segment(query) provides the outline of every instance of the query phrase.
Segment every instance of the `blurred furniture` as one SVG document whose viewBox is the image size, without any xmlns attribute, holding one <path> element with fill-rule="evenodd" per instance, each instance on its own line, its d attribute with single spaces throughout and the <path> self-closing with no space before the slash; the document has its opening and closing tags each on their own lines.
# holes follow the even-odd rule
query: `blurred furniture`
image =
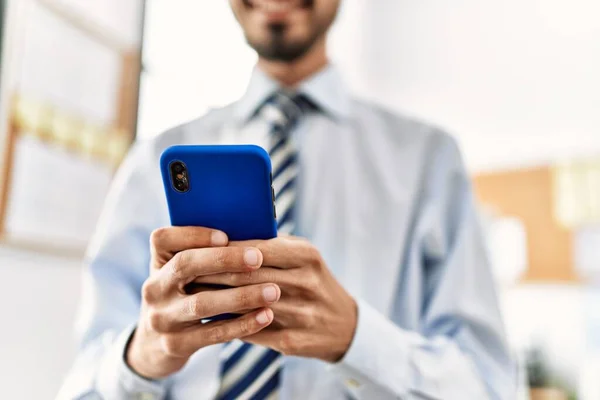
<svg viewBox="0 0 600 400">
<path fill-rule="evenodd" d="M 492 208 L 501 216 L 518 218 L 523 224 L 526 232 L 527 250 L 527 263 L 528 267 L 522 279 L 526 281 L 548 281 L 575 282 L 579 280 L 573 265 L 572 232 L 555 218 L 553 170 L 551 166 L 542 166 L 533 168 L 487 173 L 478 175 L 473 178 L 475 191 L 480 201 Z"/>
<path fill-rule="evenodd" d="M 568 400 L 567 394 L 563 391 L 559 389 L 551 388 L 536 388 L 530 390 L 530 400 Z"/>
<path fill-rule="evenodd" d="M 600 254 L 597 249 L 600 248 L 600 158 L 590 158 L 531 168 L 481 174 L 474 177 L 474 187 L 480 201 L 495 212 L 497 218 L 518 218 L 524 225 L 528 247 L 528 268 L 522 280 L 529 281 L 559 281 L 563 282 L 600 281 Z M 508 235 L 503 241 L 509 240 Z"/>
</svg>

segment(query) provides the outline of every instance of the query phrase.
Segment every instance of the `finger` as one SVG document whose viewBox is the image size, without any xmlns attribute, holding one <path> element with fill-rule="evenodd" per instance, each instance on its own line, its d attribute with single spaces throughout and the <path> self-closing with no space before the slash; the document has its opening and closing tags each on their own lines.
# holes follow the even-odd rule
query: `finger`
<svg viewBox="0 0 600 400">
<path fill-rule="evenodd" d="M 276 316 L 277 328 L 304 328 L 313 329 L 319 322 L 319 316 L 316 310 L 315 304 L 305 299 L 299 299 L 296 297 L 290 296 L 286 296 L 284 301 L 279 301 L 273 304 L 271 308 Z"/>
<path fill-rule="evenodd" d="M 290 241 L 303 242 L 307 242 L 307 239 L 303 237 L 286 234 L 278 234 L 277 238 L 270 239 L 264 240 L 253 240 L 235 241 L 229 242 L 229 246 L 241 246 L 243 247 L 248 246 L 255 247 L 263 242 L 272 241 L 278 239 L 282 239 Z"/>
<path fill-rule="evenodd" d="M 255 334 L 269 325 L 273 320 L 273 311 L 268 308 L 264 308 L 239 317 L 233 320 L 228 320 L 208 323 L 201 325 L 195 325 L 186 330 L 179 332 L 163 336 L 162 344 L 165 351 L 168 354 L 175 357 L 186 357 L 192 354 L 201 348 L 211 345 L 227 342 Z"/>
<path fill-rule="evenodd" d="M 262 308 L 272 305 L 280 299 L 281 291 L 276 284 L 268 284 L 252 285 L 243 287 L 203 292 L 181 298 L 173 304 L 170 313 L 180 322 L 189 322 L 196 321 L 211 317 L 216 315 L 228 313 L 235 313 Z"/>
<path fill-rule="evenodd" d="M 289 336 L 289 329 L 283 328 L 279 328 L 275 329 L 273 325 L 277 322 L 273 320 L 273 323 L 266 329 L 261 330 L 256 333 L 251 335 L 247 335 L 243 340 L 245 342 L 261 346 L 275 349 L 281 352 L 280 347 L 284 347 L 284 340 L 281 339 L 284 337 Z"/>
<path fill-rule="evenodd" d="M 220 247 L 228 245 L 228 239 L 226 234 L 220 231 L 203 227 L 191 227 L 165 227 L 154 230 L 150 237 L 151 250 L 153 258 L 165 261 L 160 266 L 164 265 L 174 254 L 183 250 L 196 248 L 215 247 Z"/>
<path fill-rule="evenodd" d="M 192 295 L 201 292 L 208 291 L 212 291 L 231 288 L 230 285 L 226 285 L 207 283 L 201 284 L 195 283 L 194 281 L 185 286 L 185 294 Z"/>
<path fill-rule="evenodd" d="M 293 286 L 300 277 L 292 270 L 285 270 L 277 268 L 267 267 L 260 267 L 262 268 L 246 273 L 222 273 L 200 276 L 196 277 L 193 282 L 194 287 L 199 288 L 206 288 L 211 286 L 216 287 L 238 287 L 257 284 L 268 283 L 274 283 L 280 286 Z M 198 289 L 203 291 L 207 289 Z"/>
<path fill-rule="evenodd" d="M 236 247 L 221 247 L 217 248 L 210 248 L 185 250 L 178 253 L 159 272 L 159 278 L 165 285 L 165 289 L 171 289 L 176 288 L 183 292 L 186 285 L 198 277 L 204 275 L 227 272 L 247 272 L 255 270 L 262 265 L 263 258 L 262 254 L 258 249 L 250 247 L 246 248 Z"/>
<path fill-rule="evenodd" d="M 230 242 L 229 246 L 233 247 L 242 246 L 252 246 L 258 248 L 263 255 L 263 265 L 287 269 L 288 268 L 298 268 L 318 260 L 320 256 L 318 252 L 309 242 L 304 239 L 295 237 L 286 237 L 282 236 L 273 239 L 261 241 L 235 242 Z"/>
<path fill-rule="evenodd" d="M 184 227 L 172 226 L 157 229 L 151 233 L 151 243 L 162 249 L 173 252 L 178 252 L 183 250 L 192 248 L 217 247 L 225 246 L 229 243 L 227 236 L 224 232 L 210 228 L 189 226 Z"/>
</svg>

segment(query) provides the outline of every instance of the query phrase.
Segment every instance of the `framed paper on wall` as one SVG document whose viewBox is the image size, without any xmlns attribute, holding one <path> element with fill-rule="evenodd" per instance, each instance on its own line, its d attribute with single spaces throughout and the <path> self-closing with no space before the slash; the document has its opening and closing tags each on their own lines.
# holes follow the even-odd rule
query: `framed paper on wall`
<svg viewBox="0 0 600 400">
<path fill-rule="evenodd" d="M 81 254 L 92 234 L 113 174 L 134 139 L 139 81 L 142 1 L 109 3 L 112 8 L 102 6 L 103 15 L 95 11 L 92 3 L 82 8 L 79 2 L 48 0 L 8 0 L 11 19 L 8 29 L 9 69 L 3 72 L 3 81 L 6 85 L 2 101 L 6 107 L 1 139 L 4 148 L 0 172 L 2 176 L 0 191 L 0 232 L 3 241 L 32 248 Z M 105 23 L 113 12 L 130 31 L 117 30 Z"/>
</svg>

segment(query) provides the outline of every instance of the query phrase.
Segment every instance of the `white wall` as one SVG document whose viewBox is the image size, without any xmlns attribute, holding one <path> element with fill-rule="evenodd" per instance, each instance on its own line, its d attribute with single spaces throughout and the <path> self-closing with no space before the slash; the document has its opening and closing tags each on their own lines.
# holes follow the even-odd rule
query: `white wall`
<svg viewBox="0 0 600 400">
<path fill-rule="evenodd" d="M 460 137 L 468 163 L 475 170 L 510 167 L 542 162 L 580 154 L 600 153 L 600 52 L 600 25 L 597 18 L 600 13 L 600 3 L 595 0 L 506 0 L 499 2 L 472 0 L 362 1 L 363 23 L 363 38 L 345 64 L 360 65 L 360 77 L 352 82 L 359 91 L 379 101 L 441 123 Z"/>
<path fill-rule="evenodd" d="M 138 137 L 151 137 L 175 125 L 203 114 L 208 108 L 224 105 L 235 100 L 243 94 L 257 56 L 246 45 L 241 31 L 235 20 L 227 1 L 213 1 L 179 0 L 175 8 L 171 2 L 156 0 L 150 0 L 147 5 L 144 44 L 144 63 L 147 71 L 142 77 L 141 88 L 139 127 Z"/>
<path fill-rule="evenodd" d="M 64 375 L 72 363 L 74 355 L 74 343 L 72 334 L 74 317 L 80 296 L 80 278 L 81 270 L 79 261 L 35 254 L 0 247 L 0 374 L 2 385 L 0 397 L 4 399 L 52 399 L 56 395 Z"/>
<path fill-rule="evenodd" d="M 579 285 L 541 284 L 521 284 L 521 285 L 503 289 L 501 303 L 508 337 L 512 346 L 521 355 L 534 346 L 539 346 L 545 353 L 553 367 L 571 384 L 577 386 L 584 371 L 583 366 L 586 355 L 587 337 L 586 306 L 585 302 L 586 289 Z"/>
</svg>

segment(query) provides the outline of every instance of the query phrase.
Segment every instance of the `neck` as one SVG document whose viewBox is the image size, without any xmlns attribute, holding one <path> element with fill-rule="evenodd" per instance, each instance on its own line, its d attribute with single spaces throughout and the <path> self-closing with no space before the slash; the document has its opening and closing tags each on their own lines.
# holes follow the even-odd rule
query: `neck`
<svg viewBox="0 0 600 400">
<path fill-rule="evenodd" d="M 258 63 L 259 68 L 274 79 L 281 83 L 284 87 L 293 87 L 308 77 L 314 74 L 327 65 L 327 61 L 325 39 L 324 37 L 317 41 L 309 51 L 300 58 L 291 62 L 287 62 L 268 60 L 263 58 L 259 58 Z"/>
</svg>

